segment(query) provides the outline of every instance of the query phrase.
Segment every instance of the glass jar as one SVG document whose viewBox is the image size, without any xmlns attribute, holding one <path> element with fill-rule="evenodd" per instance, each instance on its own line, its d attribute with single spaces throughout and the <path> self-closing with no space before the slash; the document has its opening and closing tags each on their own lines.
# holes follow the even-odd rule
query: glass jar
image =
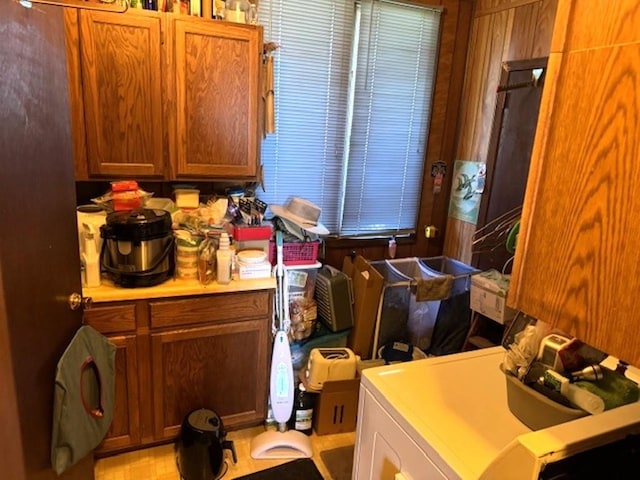
<svg viewBox="0 0 640 480">
<path fill-rule="evenodd" d="M 247 23 L 247 19 L 250 13 L 250 4 L 248 0 L 226 0 L 225 11 L 225 20 L 232 22 L 239 23 Z"/>
</svg>

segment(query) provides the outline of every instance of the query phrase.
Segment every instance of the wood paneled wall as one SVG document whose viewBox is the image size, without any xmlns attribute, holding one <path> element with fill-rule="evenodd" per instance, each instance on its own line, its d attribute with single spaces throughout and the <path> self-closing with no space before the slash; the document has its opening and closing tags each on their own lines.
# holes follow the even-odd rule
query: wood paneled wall
<svg viewBox="0 0 640 480">
<path fill-rule="evenodd" d="M 486 162 L 496 102 L 497 88 L 503 62 L 508 61 L 547 56 L 550 51 L 551 37 L 558 0 L 478 0 L 475 5 L 470 35 L 460 113 L 457 145 L 455 160 Z M 476 225 L 449 217 L 446 222 L 446 232 L 442 254 L 471 263 L 471 244 Z"/>
</svg>

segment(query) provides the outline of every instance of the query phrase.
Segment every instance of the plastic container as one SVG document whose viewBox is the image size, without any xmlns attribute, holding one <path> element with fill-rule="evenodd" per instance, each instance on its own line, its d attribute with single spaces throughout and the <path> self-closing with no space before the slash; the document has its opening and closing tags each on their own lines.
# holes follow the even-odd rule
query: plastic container
<svg viewBox="0 0 640 480">
<path fill-rule="evenodd" d="M 291 322 L 289 333 L 290 341 L 299 341 L 307 338 L 313 333 L 317 320 L 317 305 L 314 296 L 318 269 L 322 265 L 317 262 L 313 265 L 290 267 L 285 266 L 285 274 L 286 278 L 288 298 L 289 314 Z"/>
<path fill-rule="evenodd" d="M 248 0 L 226 0 L 225 11 L 225 20 L 228 21 L 238 23 L 247 23 L 247 18 L 249 14 L 250 10 L 250 4 Z"/>
<path fill-rule="evenodd" d="M 198 189 L 190 188 L 177 188 L 174 190 L 175 202 L 176 206 L 181 209 L 195 209 L 199 207 L 199 195 L 200 191 Z"/>
<path fill-rule="evenodd" d="M 184 279 L 195 279 L 198 275 L 199 242 L 188 242 L 179 238 L 176 241 L 176 277 Z"/>
<path fill-rule="evenodd" d="M 501 364 L 500 369 L 505 373 L 508 406 L 510 410 L 520 421 L 533 430 L 538 430 L 586 416 L 588 413 L 582 410 L 565 406 L 552 400 L 546 396 L 534 390 L 519 380 L 513 375 L 505 371 Z"/>
<path fill-rule="evenodd" d="M 317 262 L 318 252 L 320 241 L 315 241 L 311 242 L 292 242 L 283 244 L 283 262 L 285 266 L 306 265 L 312 265 Z M 270 241 L 269 260 L 273 266 L 277 261 L 275 241 Z"/>
<path fill-rule="evenodd" d="M 84 286 L 89 287 L 100 287 L 101 281 L 100 260 L 99 253 L 96 249 L 95 235 L 94 231 L 84 232 L 84 250 L 81 257 L 84 267 L 84 280 L 85 278 Z"/>
<path fill-rule="evenodd" d="M 228 284 L 231 280 L 231 257 L 232 253 L 230 249 L 230 243 L 228 234 L 224 231 L 220 236 L 219 245 L 216 254 L 217 276 L 217 282 L 220 284 Z"/>
<path fill-rule="evenodd" d="M 139 195 L 137 182 L 132 180 L 125 181 L 111 182 L 113 201 L 113 211 L 120 211 L 133 210 L 142 207 L 143 202 L 141 196 Z"/>
<path fill-rule="evenodd" d="M 272 268 L 271 264 L 267 261 L 267 255 L 264 251 L 257 249 L 250 249 L 240 251 L 236 254 L 236 258 L 238 266 L 238 275 L 240 279 L 265 278 L 271 277 Z"/>
</svg>

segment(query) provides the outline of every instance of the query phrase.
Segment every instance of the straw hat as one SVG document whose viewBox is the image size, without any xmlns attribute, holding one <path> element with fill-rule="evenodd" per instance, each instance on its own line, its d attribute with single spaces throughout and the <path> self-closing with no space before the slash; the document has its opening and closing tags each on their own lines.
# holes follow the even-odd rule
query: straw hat
<svg viewBox="0 0 640 480">
<path fill-rule="evenodd" d="M 289 200 L 287 204 L 283 206 L 279 205 L 269 205 L 270 208 L 274 215 L 278 216 L 293 223 L 299 227 L 311 233 L 318 235 L 328 235 L 329 231 L 325 226 L 318 221 L 321 214 L 321 208 L 309 201 L 299 197 L 294 197 Z"/>
</svg>

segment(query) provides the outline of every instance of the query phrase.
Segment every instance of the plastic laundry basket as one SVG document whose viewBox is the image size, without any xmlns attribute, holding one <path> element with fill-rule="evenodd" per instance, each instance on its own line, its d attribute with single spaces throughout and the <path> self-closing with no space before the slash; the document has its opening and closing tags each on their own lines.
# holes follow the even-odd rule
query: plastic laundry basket
<svg viewBox="0 0 640 480">
<path fill-rule="evenodd" d="M 429 348 L 432 334 L 440 304 L 439 300 L 420 302 L 416 301 L 414 285 L 417 279 L 425 279 L 443 275 L 425 267 L 417 257 L 369 262 L 382 275 L 384 282 L 378 308 L 373 341 L 373 352 L 378 352 L 379 347 L 395 341 L 408 343 L 425 351 Z"/>
</svg>

